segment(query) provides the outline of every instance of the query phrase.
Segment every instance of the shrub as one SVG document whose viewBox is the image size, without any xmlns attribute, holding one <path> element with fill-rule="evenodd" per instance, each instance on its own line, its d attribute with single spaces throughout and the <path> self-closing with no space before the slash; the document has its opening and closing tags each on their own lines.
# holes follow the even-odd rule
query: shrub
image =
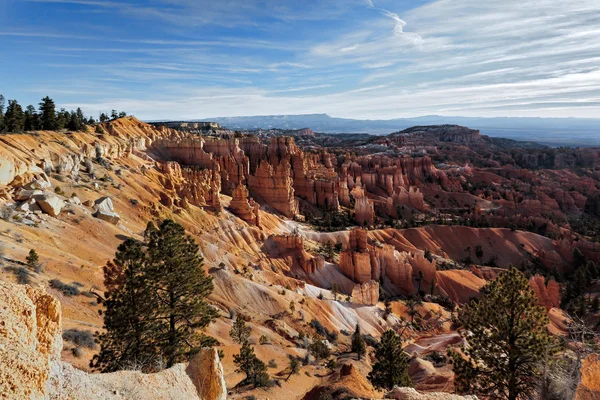
<svg viewBox="0 0 600 400">
<path fill-rule="evenodd" d="M 64 331 L 62 336 L 64 340 L 68 341 L 80 347 L 85 347 L 91 349 L 95 349 L 97 346 L 94 336 L 92 332 L 85 330 L 73 329 L 69 329 Z"/>
<path fill-rule="evenodd" d="M 61 291 L 64 295 L 69 296 L 75 296 L 80 294 L 80 291 L 78 287 L 74 285 L 66 284 L 61 281 L 58 279 L 52 279 L 50 282 L 50 286 L 55 289 Z"/>
<path fill-rule="evenodd" d="M 81 358 L 84 354 L 83 349 L 80 347 L 76 347 L 71 350 L 74 357 L 75 356 L 77 358 Z"/>
<path fill-rule="evenodd" d="M 270 340 L 264 335 L 261 335 L 259 339 L 259 344 L 261 345 L 265 345 L 270 344 Z"/>
<path fill-rule="evenodd" d="M 15 275 L 19 284 L 30 284 L 31 282 L 31 273 L 26 268 L 22 267 L 17 267 L 12 270 Z"/>
<path fill-rule="evenodd" d="M 278 366 L 274 359 L 270 359 L 272 360 L 269 360 L 268 365 L 269 368 L 277 368 Z"/>
</svg>

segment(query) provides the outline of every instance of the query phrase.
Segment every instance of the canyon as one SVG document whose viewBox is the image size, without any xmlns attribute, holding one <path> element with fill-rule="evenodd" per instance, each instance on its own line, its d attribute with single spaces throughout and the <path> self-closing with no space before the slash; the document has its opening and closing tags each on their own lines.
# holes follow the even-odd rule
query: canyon
<svg viewBox="0 0 600 400">
<path fill-rule="evenodd" d="M 137 387 L 157 386 L 166 398 L 283 398 L 310 399 L 311 391 L 347 385 L 365 398 L 445 398 L 434 394 L 454 389 L 451 364 L 433 361 L 433 356 L 462 345 L 451 320 L 455 309 L 480 296 L 481 287 L 512 265 L 526 272 L 532 289 L 551 317 L 550 330 L 565 337 L 567 314 L 560 308 L 565 275 L 574 270 L 574 248 L 590 261 L 600 263 L 600 246 L 586 223 L 594 220 L 600 195 L 600 151 L 596 149 L 525 149 L 514 143 L 491 141 L 475 130 L 457 126 L 416 127 L 388 135 L 346 139 L 304 130 L 287 136 L 234 132 L 215 125 L 182 130 L 180 125 L 148 125 L 130 116 L 101 124 L 104 133 L 43 131 L 3 135 L 0 142 L 0 231 L 3 269 L 0 287 L 4 314 L 22 338 L 3 336 L 12 348 L 0 358 L 19 361 L 4 376 L 18 396 L 36 398 L 129 398 L 133 380 Z M 191 361 L 149 376 L 127 370 L 109 375 L 91 373 L 87 365 L 94 350 L 75 356 L 75 345 L 61 338 L 61 329 L 102 330 L 102 318 L 94 294 L 103 291 L 103 267 L 125 237 L 141 238 L 147 222 L 171 218 L 182 224 L 198 244 L 215 288 L 209 299 L 221 316 L 206 332 L 219 340 L 220 357 L 214 349 L 204 351 Z M 411 318 L 405 302 L 416 297 L 423 300 L 417 305 L 418 325 L 402 331 L 405 347 L 411 356 L 411 376 L 417 392 L 388 394 L 375 390 L 365 378 L 372 362 L 349 357 L 350 334 L 359 323 L 363 333 L 373 338 Z M 243 375 L 235 371 L 233 356 L 240 348 L 227 337 L 232 323 L 231 310 L 247 317 L 258 357 L 270 362 L 269 373 L 278 377 L 279 386 L 238 392 Z M 300 334 L 313 334 L 315 320 L 337 340 L 331 342 L 341 366 L 328 376 L 321 364 L 303 365 L 303 373 L 284 380 L 288 357 L 307 357 Z M 29 250 L 36 249 L 44 266 L 38 271 L 27 271 L 30 285 L 16 285 Z M 78 296 L 68 295 L 51 283 L 56 280 L 80 287 Z M 22 386 L 15 371 L 26 374 L 36 385 Z M 597 390 L 584 379 L 582 393 Z M 196 384 L 208 375 L 209 387 Z M 599 296 L 597 284 L 588 296 Z"/>
</svg>

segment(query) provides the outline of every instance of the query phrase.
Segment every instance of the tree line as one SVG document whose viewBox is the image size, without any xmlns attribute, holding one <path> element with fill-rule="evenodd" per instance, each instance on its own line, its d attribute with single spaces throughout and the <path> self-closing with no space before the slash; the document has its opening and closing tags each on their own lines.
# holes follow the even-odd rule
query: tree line
<svg viewBox="0 0 600 400">
<path fill-rule="evenodd" d="M 98 122 L 102 123 L 126 116 L 128 114 L 123 111 L 119 112 L 113 109 L 110 114 L 101 112 L 97 121 L 92 116 L 86 117 L 79 106 L 76 110 L 67 111 L 64 107 L 57 111 L 55 103 L 51 98 L 47 96 L 42 99 L 37 108 L 32 105 L 28 105 L 24 110 L 17 100 L 8 100 L 7 104 L 5 97 L 0 93 L 0 133 L 16 133 L 39 130 L 50 130 L 54 131 L 66 129 L 73 131 L 83 131 L 85 126 L 95 126 Z"/>
</svg>

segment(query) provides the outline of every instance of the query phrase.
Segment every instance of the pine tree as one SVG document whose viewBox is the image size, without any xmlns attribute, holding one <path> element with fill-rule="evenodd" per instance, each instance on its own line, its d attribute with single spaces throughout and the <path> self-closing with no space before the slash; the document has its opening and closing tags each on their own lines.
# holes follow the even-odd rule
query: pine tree
<svg viewBox="0 0 600 400">
<path fill-rule="evenodd" d="M 376 361 L 371 372 L 368 377 L 375 388 L 391 390 L 395 386 L 408 387 L 412 387 L 412 382 L 408 374 L 408 365 L 409 357 L 403 350 L 401 344 L 401 338 L 392 330 L 388 330 L 382 335 L 381 342 L 376 346 L 375 357 Z"/>
<path fill-rule="evenodd" d="M 82 127 L 87 121 L 80 107 L 79 106 L 76 110 L 76 115 L 79 122 L 81 126 Z"/>
<path fill-rule="evenodd" d="M 3 95 L 1 93 L 0 96 L 0 132 L 4 132 L 5 126 L 4 115 L 5 103 L 5 99 Z"/>
<path fill-rule="evenodd" d="M 5 126 L 7 132 L 22 132 L 24 129 L 25 120 L 25 116 L 22 108 L 16 100 L 9 100 L 8 105 L 5 116 Z"/>
<path fill-rule="evenodd" d="M 32 268 L 36 268 L 38 266 L 39 262 L 39 257 L 37 253 L 34 249 L 31 249 L 26 259 L 26 262 L 28 266 Z"/>
<path fill-rule="evenodd" d="M 116 110 L 114 108 L 111 112 L 111 119 L 113 120 L 118 118 L 118 114 Z"/>
<path fill-rule="evenodd" d="M 103 302 L 105 310 L 103 314 L 105 332 L 97 335 L 100 346 L 100 352 L 92 358 L 90 366 L 103 372 L 110 372 L 128 368 L 133 365 L 139 365 L 144 372 L 151 372 L 155 364 L 159 363 L 159 350 L 156 346 L 152 336 L 159 328 L 155 315 L 157 299 L 147 276 L 149 262 L 143 243 L 129 238 L 118 247 L 114 260 L 108 262 L 104 269 L 105 298 Z"/>
<path fill-rule="evenodd" d="M 338 284 L 334 282 L 332 286 L 331 292 L 333 296 L 334 301 L 337 301 L 337 299 L 339 291 Z"/>
<path fill-rule="evenodd" d="M 250 336 L 251 328 L 246 325 L 244 319 L 238 315 L 229 333 L 230 336 L 236 344 L 243 344 L 249 341 Z"/>
<path fill-rule="evenodd" d="M 56 117 L 57 124 L 57 128 L 55 129 L 59 130 L 67 128 L 68 125 L 70 120 L 70 113 L 63 108 L 61 108 Z"/>
<path fill-rule="evenodd" d="M 255 355 L 253 347 L 246 341 L 242 346 L 238 355 L 234 355 L 234 363 L 237 367 L 236 372 L 245 373 L 246 375 L 246 381 L 250 382 L 256 387 L 263 386 L 267 386 L 269 382 L 269 378 L 266 365 Z"/>
<path fill-rule="evenodd" d="M 164 353 L 167 368 L 183 360 L 185 356 L 214 341 L 196 331 L 203 329 L 216 319 L 218 315 L 217 311 L 207 303 L 206 299 L 213 290 L 212 278 L 203 272 L 203 259 L 199 254 L 198 246 L 190 235 L 186 235 L 183 227 L 171 220 L 165 220 L 158 229 L 155 228 L 146 233 L 148 244 L 148 254 L 151 264 L 150 279 L 158 298 L 157 308 L 156 312 L 162 328 L 156 335 L 157 344 Z"/>
<path fill-rule="evenodd" d="M 361 325 L 357 324 L 354 332 L 351 339 L 351 351 L 357 354 L 358 361 L 366 354 L 366 344 L 364 339 L 360 331 L 360 326 Z"/>
<path fill-rule="evenodd" d="M 67 125 L 67 128 L 72 131 L 80 131 L 83 127 L 83 121 L 76 112 L 72 111 L 71 110 L 69 117 L 69 121 Z"/>
<path fill-rule="evenodd" d="M 25 112 L 25 117 L 24 130 L 27 131 L 31 131 L 39 129 L 39 116 L 34 106 L 32 105 L 28 105 Z"/>
<path fill-rule="evenodd" d="M 537 305 L 538 301 L 525 276 L 516 269 L 511 268 L 486 285 L 482 290 L 483 295 L 479 299 L 466 306 L 461 319 L 464 327 L 463 334 L 468 344 L 464 351 L 465 357 L 455 352 L 451 352 L 456 376 L 455 385 L 459 392 L 489 396 L 511 400 L 516 400 L 518 396 L 523 398 L 532 396 L 540 378 L 540 365 L 552 341 L 547 329 L 549 321 L 545 309 Z"/>
<path fill-rule="evenodd" d="M 46 96 L 39 105 L 40 105 L 40 121 L 41 129 L 46 130 L 56 130 L 58 127 L 56 117 L 55 104 L 53 100 L 47 96 Z"/>
<path fill-rule="evenodd" d="M 289 366 L 290 372 L 287 378 L 286 377 L 286 382 L 290 378 L 292 374 L 296 374 L 299 372 L 300 368 L 300 361 L 295 357 L 290 355 L 289 358 Z"/>
<path fill-rule="evenodd" d="M 109 121 L 109 117 L 104 113 L 101 113 L 99 117 L 99 119 L 100 123 L 104 123 Z"/>
</svg>

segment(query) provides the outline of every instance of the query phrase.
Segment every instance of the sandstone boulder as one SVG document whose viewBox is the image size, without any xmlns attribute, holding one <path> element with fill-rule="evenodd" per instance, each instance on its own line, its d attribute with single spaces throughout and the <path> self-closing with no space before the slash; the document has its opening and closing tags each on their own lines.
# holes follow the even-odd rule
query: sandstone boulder
<svg viewBox="0 0 600 400">
<path fill-rule="evenodd" d="M 479 399 L 475 396 L 463 396 L 447 393 L 420 393 L 413 388 L 403 387 L 395 387 L 392 391 L 387 393 L 385 396 L 386 399 L 403 400 L 476 400 Z"/>
<path fill-rule="evenodd" d="M 35 180 L 24 186 L 25 190 L 45 190 L 51 188 L 52 184 L 46 179 L 41 178 Z"/>
<path fill-rule="evenodd" d="M 101 197 L 94 202 L 96 209 L 93 215 L 95 217 L 110 223 L 116 225 L 120 222 L 120 218 L 119 214 L 115 213 L 112 201 L 109 197 Z"/>
<path fill-rule="evenodd" d="M 54 217 L 59 216 L 60 212 L 65 205 L 65 202 L 57 196 L 52 194 L 43 194 L 34 196 L 35 200 L 42 211 Z"/>
<path fill-rule="evenodd" d="M 44 193 L 40 190 L 32 190 L 34 189 L 28 190 L 23 188 L 19 188 L 15 193 L 13 196 L 14 200 L 21 201 L 23 201 L 28 200 L 37 195 L 41 195 Z"/>
</svg>

